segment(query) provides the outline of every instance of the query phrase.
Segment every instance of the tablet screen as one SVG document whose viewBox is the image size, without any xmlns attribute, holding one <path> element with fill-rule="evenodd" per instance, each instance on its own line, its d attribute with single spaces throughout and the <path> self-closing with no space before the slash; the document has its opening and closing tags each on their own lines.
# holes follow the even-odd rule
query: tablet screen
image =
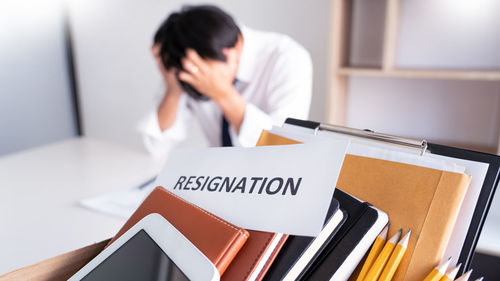
<svg viewBox="0 0 500 281">
<path fill-rule="evenodd" d="M 119 280 L 170 281 L 190 281 L 182 272 L 170 259 L 144 230 L 142 229 L 81 280 Z"/>
</svg>

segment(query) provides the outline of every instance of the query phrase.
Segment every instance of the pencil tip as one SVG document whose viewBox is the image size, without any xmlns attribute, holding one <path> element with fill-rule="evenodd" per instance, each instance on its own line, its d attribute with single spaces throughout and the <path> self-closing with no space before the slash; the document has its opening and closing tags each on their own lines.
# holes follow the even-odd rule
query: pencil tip
<svg viewBox="0 0 500 281">
<path fill-rule="evenodd" d="M 465 281 L 469 280 L 470 276 L 472 272 L 472 269 L 468 271 L 461 276 L 457 279 L 455 279 L 461 281 Z"/>
<path fill-rule="evenodd" d="M 458 264 L 458 265 L 452 268 L 448 271 L 446 272 L 446 276 L 448 276 L 449 280 L 454 280 L 458 273 L 459 269 L 461 265 L 462 264 Z"/>
<path fill-rule="evenodd" d="M 390 242 L 394 244 L 397 244 L 399 240 L 399 239 L 401 236 L 402 230 L 400 229 L 399 231 L 390 238 L 388 242 Z"/>
<path fill-rule="evenodd" d="M 380 238 L 384 240 L 387 240 L 388 228 L 388 226 L 386 226 L 379 235 Z"/>
<path fill-rule="evenodd" d="M 450 258 L 436 267 L 437 270 L 442 273 L 445 274 L 450 262 L 451 262 L 451 256 Z"/>
<path fill-rule="evenodd" d="M 411 231 L 410 229 L 400 241 L 399 244 L 406 248 L 408 244 L 411 233 Z"/>
</svg>

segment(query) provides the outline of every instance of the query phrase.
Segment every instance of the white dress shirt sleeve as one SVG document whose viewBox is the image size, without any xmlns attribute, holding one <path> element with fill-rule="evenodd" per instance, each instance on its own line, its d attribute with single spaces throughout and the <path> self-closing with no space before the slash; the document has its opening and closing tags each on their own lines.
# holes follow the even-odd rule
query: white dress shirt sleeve
<svg viewBox="0 0 500 281">
<path fill-rule="evenodd" d="M 266 112 L 251 103 L 247 103 L 244 118 L 238 135 L 236 135 L 240 145 L 246 147 L 255 146 L 263 129 L 271 129 L 273 125 L 281 126 L 288 116 L 301 119 L 307 119 L 308 117 L 312 93 L 312 62 L 309 53 L 303 48 L 296 43 L 285 48 L 278 56 L 271 73 L 269 86 L 266 94 L 268 106 Z"/>
<path fill-rule="evenodd" d="M 169 128 L 167 130 L 161 131 L 159 124 L 157 110 L 151 112 L 141 120 L 138 126 L 138 129 L 142 136 L 143 142 L 149 153 L 154 156 L 160 158 L 165 158 L 173 147 L 186 138 L 187 132 L 187 125 L 191 116 L 191 112 L 187 105 L 187 97 L 184 93 L 180 100 L 176 119 L 173 125 Z"/>
</svg>

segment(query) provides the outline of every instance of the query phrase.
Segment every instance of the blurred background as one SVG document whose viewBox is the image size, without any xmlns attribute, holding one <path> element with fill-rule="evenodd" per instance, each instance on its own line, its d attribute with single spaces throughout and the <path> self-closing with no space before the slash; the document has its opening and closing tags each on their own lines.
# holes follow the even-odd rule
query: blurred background
<svg viewBox="0 0 500 281">
<path fill-rule="evenodd" d="M 288 34 L 306 48 L 311 54 L 314 67 L 313 97 L 309 119 L 414 138 L 496 154 L 500 154 L 500 13 L 500 0 L 359 0 L 347 1 L 325 0 L 306 1 L 298 0 L 209 1 L 105 0 L 1 0 L 0 6 L 0 159 L 24 150 L 80 136 L 108 141 L 141 150 L 143 145 L 135 126 L 140 118 L 153 108 L 164 86 L 150 51 L 153 33 L 169 13 L 187 4 L 212 3 L 229 12 L 239 23 L 258 29 Z M 480 272 L 499 270 L 500 254 L 489 245 L 500 245 L 500 237 L 486 237 L 480 242 L 474 267 Z M 198 124 L 194 121 L 187 141 L 181 145 L 190 147 L 206 146 L 206 142 Z M 495 200 L 485 227 L 500 233 L 500 195 Z"/>
</svg>

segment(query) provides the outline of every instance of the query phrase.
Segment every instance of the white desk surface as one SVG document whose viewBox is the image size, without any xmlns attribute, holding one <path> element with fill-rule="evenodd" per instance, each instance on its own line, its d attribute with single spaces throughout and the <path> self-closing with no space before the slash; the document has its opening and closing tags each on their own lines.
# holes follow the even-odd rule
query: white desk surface
<svg viewBox="0 0 500 281">
<path fill-rule="evenodd" d="M 116 190 L 137 186 L 154 176 L 161 168 L 159 163 L 143 152 L 119 145 L 86 138 L 77 138 L 5 156 L 0 158 L 0 275 L 11 271 L 111 237 L 117 232 L 124 222 L 120 219 L 87 210 L 78 205 L 79 200 Z"/>
</svg>

